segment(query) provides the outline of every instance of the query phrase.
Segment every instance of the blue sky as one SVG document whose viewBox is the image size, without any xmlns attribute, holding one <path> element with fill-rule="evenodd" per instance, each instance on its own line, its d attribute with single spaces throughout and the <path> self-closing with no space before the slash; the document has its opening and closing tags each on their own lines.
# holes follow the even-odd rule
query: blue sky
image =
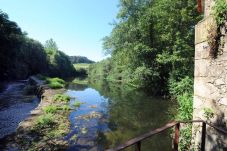
<svg viewBox="0 0 227 151">
<path fill-rule="evenodd" d="M 63 51 L 69 55 L 78 55 L 85 56 L 95 61 L 98 61 L 106 57 L 102 54 L 102 38 L 110 33 L 112 29 L 112 26 L 108 24 L 113 22 L 117 14 L 118 8 L 118 0 L 0 0 L 0 9 L 9 15 L 10 20 L 17 22 L 22 29 L 22 30 L 27 32 L 28 36 L 41 42 L 42 43 L 51 38 L 52 38 L 57 42 L 59 49 Z"/>
</svg>

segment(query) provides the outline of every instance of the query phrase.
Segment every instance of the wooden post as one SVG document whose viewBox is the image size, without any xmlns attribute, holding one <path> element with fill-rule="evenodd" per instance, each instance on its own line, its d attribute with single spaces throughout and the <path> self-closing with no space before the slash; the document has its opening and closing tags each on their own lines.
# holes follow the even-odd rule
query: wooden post
<svg viewBox="0 0 227 151">
<path fill-rule="evenodd" d="M 197 6 L 198 4 L 197 11 L 200 13 L 202 13 L 203 9 L 202 2 L 202 0 L 197 0 Z"/>
<path fill-rule="evenodd" d="M 205 147 L 206 133 L 206 124 L 204 121 L 202 124 L 202 131 L 201 144 L 201 151 L 205 151 Z"/>
<path fill-rule="evenodd" d="M 179 138 L 180 132 L 180 123 L 178 123 L 175 127 L 175 133 L 174 146 L 174 151 L 178 151 Z"/>
<path fill-rule="evenodd" d="M 141 142 L 139 142 L 141 141 L 137 142 L 135 147 L 135 151 L 141 151 Z"/>
</svg>

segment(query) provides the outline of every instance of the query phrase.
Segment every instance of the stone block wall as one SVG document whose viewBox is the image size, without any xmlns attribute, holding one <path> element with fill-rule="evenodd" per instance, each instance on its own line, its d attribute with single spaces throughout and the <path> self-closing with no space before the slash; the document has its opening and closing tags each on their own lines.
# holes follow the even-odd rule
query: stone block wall
<svg viewBox="0 0 227 151">
<path fill-rule="evenodd" d="M 210 16 L 211 8 L 214 4 L 214 0 L 205 0 L 205 18 L 200 22 L 196 26 L 195 49 L 195 60 L 194 81 L 194 85 L 193 116 L 193 120 L 201 119 L 212 123 L 217 126 L 227 130 L 227 36 L 225 32 L 224 41 L 225 43 L 223 48 L 223 52 L 214 59 L 209 55 L 210 48 L 207 41 L 207 37 L 209 25 L 214 23 Z M 227 150 L 227 137 L 223 134 L 218 132 L 211 127 L 207 126 L 206 145 L 206 151 L 221 151 Z M 193 124 L 193 147 L 198 151 L 201 143 L 201 124 Z"/>
</svg>

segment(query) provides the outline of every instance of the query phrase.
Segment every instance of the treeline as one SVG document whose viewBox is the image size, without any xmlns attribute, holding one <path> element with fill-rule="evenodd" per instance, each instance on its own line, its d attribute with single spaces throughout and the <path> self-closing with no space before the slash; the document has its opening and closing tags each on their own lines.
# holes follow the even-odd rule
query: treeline
<svg viewBox="0 0 227 151">
<path fill-rule="evenodd" d="M 70 61 L 74 64 L 83 63 L 87 63 L 90 64 L 95 62 L 91 60 L 86 57 L 82 56 L 69 56 Z"/>
<path fill-rule="evenodd" d="M 56 43 L 52 39 L 48 40 L 44 46 L 39 42 L 28 37 L 15 22 L 9 20 L 8 15 L 0 10 L 0 81 L 6 80 L 19 79 L 24 79 L 31 75 L 40 73 L 48 76 L 69 77 L 75 75 L 75 70 L 69 59 L 67 55 L 58 50 Z"/>
<path fill-rule="evenodd" d="M 170 88 L 177 82 L 179 82 L 183 79 L 189 77 L 190 79 L 193 77 L 194 57 L 194 25 L 199 21 L 200 17 L 196 10 L 196 1 L 192 0 L 135 0 L 120 0 L 119 9 L 120 7 L 117 17 L 117 21 L 113 25 L 113 29 L 110 35 L 104 38 L 103 47 L 106 54 L 111 54 L 111 58 L 100 62 L 90 66 L 90 78 L 106 78 L 106 79 L 118 81 L 132 85 L 139 88 L 148 88 L 155 94 L 164 94 L 168 93 Z"/>
</svg>

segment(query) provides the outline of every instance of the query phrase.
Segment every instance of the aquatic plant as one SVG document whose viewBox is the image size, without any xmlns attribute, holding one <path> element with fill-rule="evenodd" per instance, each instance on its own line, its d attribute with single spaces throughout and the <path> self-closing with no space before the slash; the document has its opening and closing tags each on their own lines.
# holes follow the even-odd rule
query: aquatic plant
<svg viewBox="0 0 227 151">
<path fill-rule="evenodd" d="M 79 108 L 81 106 L 82 102 L 81 102 L 77 100 L 78 101 L 75 101 L 73 105 L 77 108 Z"/>
</svg>

